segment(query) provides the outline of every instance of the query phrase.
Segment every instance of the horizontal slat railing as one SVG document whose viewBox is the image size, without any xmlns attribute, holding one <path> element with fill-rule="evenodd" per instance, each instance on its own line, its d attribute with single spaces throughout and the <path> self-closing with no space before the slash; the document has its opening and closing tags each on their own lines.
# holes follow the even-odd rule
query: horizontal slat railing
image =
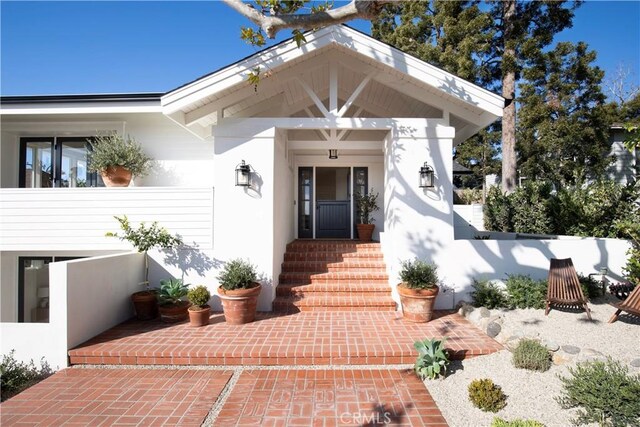
<svg viewBox="0 0 640 427">
<path fill-rule="evenodd" d="M 107 231 L 119 232 L 119 225 L 113 216 L 127 215 L 132 223 L 157 221 L 171 232 L 180 234 L 186 243 L 203 248 L 211 248 L 213 232 L 213 188 L 177 187 L 129 187 L 125 188 L 64 188 L 42 189 L 0 189 L 0 251 L 23 250 L 103 250 L 130 249 L 131 246 L 116 239 L 104 237 Z"/>
</svg>

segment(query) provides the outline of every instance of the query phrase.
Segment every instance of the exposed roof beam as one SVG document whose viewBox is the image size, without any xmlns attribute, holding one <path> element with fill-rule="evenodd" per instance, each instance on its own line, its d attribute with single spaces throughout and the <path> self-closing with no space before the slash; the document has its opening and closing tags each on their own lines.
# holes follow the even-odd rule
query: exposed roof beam
<svg viewBox="0 0 640 427">
<path fill-rule="evenodd" d="M 296 80 L 303 88 L 309 97 L 310 97 L 317 107 L 326 118 L 328 118 L 331 116 L 329 112 L 321 101 L 313 90 L 305 81 L 300 78 L 296 78 Z"/>
<path fill-rule="evenodd" d="M 353 103 L 362 92 L 366 86 L 371 80 L 375 74 L 373 71 L 366 76 L 363 80 L 356 88 L 350 96 L 342 107 L 337 113 L 338 117 L 342 117 L 351 106 Z"/>
</svg>

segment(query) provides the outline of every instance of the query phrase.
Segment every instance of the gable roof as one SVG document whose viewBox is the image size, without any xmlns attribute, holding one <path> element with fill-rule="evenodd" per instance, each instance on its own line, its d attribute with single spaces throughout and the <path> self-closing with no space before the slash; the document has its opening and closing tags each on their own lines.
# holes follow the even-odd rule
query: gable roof
<svg viewBox="0 0 640 427">
<path fill-rule="evenodd" d="M 294 65 L 332 48 L 384 68 L 401 74 L 401 78 L 461 107 L 472 112 L 471 116 L 472 120 L 464 119 L 473 125 L 473 129 L 466 129 L 466 134 L 473 130 L 476 132 L 501 117 L 504 104 L 504 98 L 414 57 L 358 31 L 344 25 L 337 25 L 306 33 L 306 43 L 299 47 L 293 39 L 286 40 L 168 92 L 161 99 L 163 112 L 179 122 L 179 116 L 225 96 L 235 90 L 247 86 L 247 74 L 258 67 L 262 71 L 269 70 L 275 74 L 288 66 Z"/>
</svg>

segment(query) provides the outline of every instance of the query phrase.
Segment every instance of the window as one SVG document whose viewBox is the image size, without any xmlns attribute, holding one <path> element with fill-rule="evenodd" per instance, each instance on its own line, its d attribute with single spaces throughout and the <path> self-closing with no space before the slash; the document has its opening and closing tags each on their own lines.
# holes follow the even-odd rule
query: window
<svg viewBox="0 0 640 427">
<path fill-rule="evenodd" d="M 20 151 L 20 175 L 19 184 L 21 188 L 81 187 L 89 187 L 104 186 L 100 177 L 95 173 L 89 173 L 87 169 L 87 155 L 90 149 L 90 145 L 87 141 L 88 137 L 46 137 L 42 138 L 21 138 Z"/>
</svg>

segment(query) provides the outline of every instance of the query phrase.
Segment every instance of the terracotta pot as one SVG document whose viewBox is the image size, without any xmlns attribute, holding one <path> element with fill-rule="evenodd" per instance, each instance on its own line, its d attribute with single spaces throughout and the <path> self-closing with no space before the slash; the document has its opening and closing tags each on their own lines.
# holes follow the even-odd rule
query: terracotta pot
<svg viewBox="0 0 640 427">
<path fill-rule="evenodd" d="M 186 320 L 189 316 L 188 313 L 188 309 L 191 304 L 187 301 L 182 301 L 178 304 L 162 305 L 158 307 L 160 315 L 162 321 L 168 323 L 174 323 Z"/>
<path fill-rule="evenodd" d="M 206 305 L 201 308 L 194 306 L 189 307 L 188 312 L 190 321 L 190 325 L 194 327 L 199 327 L 204 326 L 209 324 L 209 322 L 211 311 L 210 306 Z"/>
<path fill-rule="evenodd" d="M 255 321 L 257 306 L 257 302 L 261 289 L 261 284 L 255 283 L 254 287 L 248 289 L 226 290 L 221 287 L 218 288 L 218 294 L 222 302 L 225 319 L 227 323 L 236 325 L 249 323 Z"/>
<path fill-rule="evenodd" d="M 137 292 L 131 295 L 131 299 L 134 305 L 136 316 L 138 320 L 150 320 L 156 318 L 158 314 L 157 299 L 156 292 L 148 290 Z"/>
<path fill-rule="evenodd" d="M 414 289 L 406 287 L 405 283 L 400 283 L 397 287 L 401 302 L 403 314 L 403 318 L 412 322 L 423 323 L 431 320 L 436 297 L 439 292 L 439 287 L 435 287 L 431 289 Z"/>
<path fill-rule="evenodd" d="M 129 185 L 132 178 L 132 173 L 128 170 L 120 166 L 110 166 L 105 170 L 100 172 L 102 178 L 104 182 L 107 187 L 126 187 Z"/>
<path fill-rule="evenodd" d="M 365 242 L 369 242 L 372 240 L 372 236 L 375 226 L 374 224 L 356 224 L 358 235 L 359 240 Z"/>
</svg>

